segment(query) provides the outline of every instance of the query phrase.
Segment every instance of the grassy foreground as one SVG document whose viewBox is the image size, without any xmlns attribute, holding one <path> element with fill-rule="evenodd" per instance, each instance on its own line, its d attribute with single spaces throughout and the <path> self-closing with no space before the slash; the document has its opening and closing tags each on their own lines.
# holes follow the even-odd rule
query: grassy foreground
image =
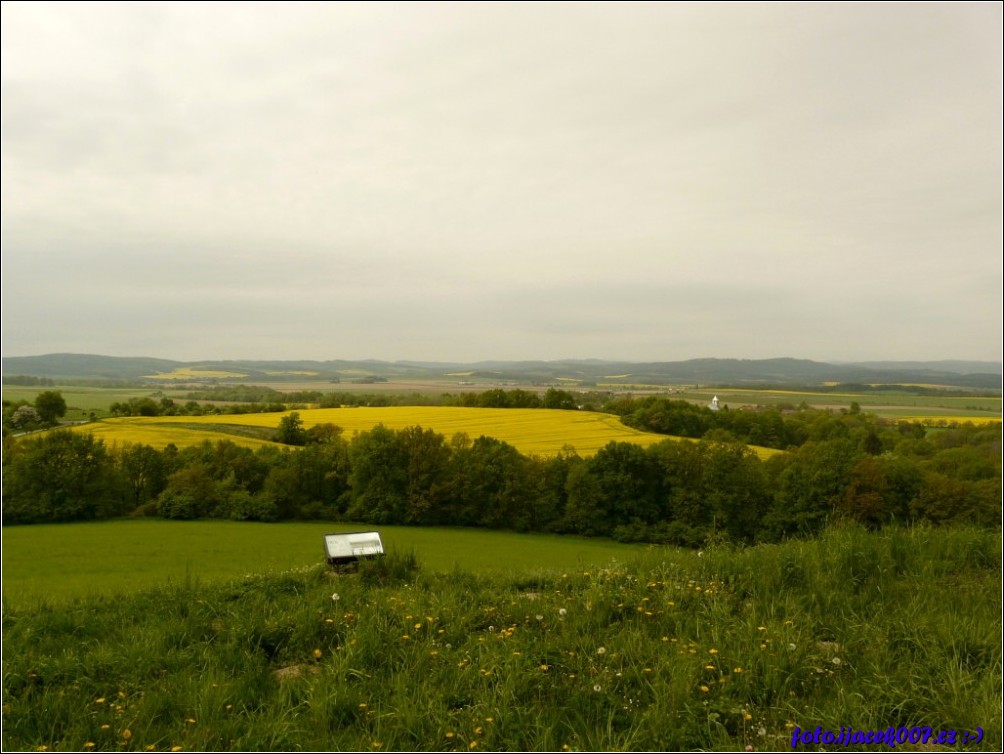
<svg viewBox="0 0 1004 754">
<path fill-rule="evenodd" d="M 336 576 L 318 566 L 212 584 L 178 583 L 125 596 L 4 611 L 4 750 L 598 750 L 789 749 L 795 728 L 882 730 L 899 726 L 984 733 L 978 744 L 896 746 L 906 750 L 999 750 L 1001 743 L 1001 545 L 999 533 L 972 530 L 895 530 L 877 534 L 849 528 L 829 530 L 817 541 L 693 554 L 670 549 L 650 551 L 622 565 L 573 569 L 527 568 L 506 573 L 432 572 L 400 552 L 365 565 L 359 574 Z M 849 749 L 893 750 L 871 743 Z"/>
</svg>

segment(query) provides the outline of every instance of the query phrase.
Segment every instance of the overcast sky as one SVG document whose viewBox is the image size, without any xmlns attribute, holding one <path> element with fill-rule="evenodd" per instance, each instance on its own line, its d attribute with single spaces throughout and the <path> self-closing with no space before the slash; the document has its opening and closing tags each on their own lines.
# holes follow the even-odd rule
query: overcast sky
<svg viewBox="0 0 1004 754">
<path fill-rule="evenodd" d="M 1000 359 L 1002 312 L 1002 4 L 517 4 L 7 3 L 2 4 L 2 349 L 5 356 L 66 352 L 196 359 L 230 358 L 439 360 L 596 358 L 657 361 L 701 357 L 855 359 Z"/>
</svg>

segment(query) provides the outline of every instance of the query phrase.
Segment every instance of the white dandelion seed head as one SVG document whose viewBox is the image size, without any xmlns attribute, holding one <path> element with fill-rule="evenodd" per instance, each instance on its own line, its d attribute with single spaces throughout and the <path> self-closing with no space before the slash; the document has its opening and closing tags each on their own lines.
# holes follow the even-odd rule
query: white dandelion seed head
<svg viewBox="0 0 1004 754">
<path fill-rule="evenodd" d="M 841 664 L 841 659 L 838 657 L 834 657 L 831 661 L 833 665 L 838 666 Z"/>
<path fill-rule="evenodd" d="M 594 692 L 599 692 L 603 689 L 602 688 L 600 684 L 595 684 L 593 687 Z"/>
<path fill-rule="evenodd" d="M 542 614 L 536 614 L 536 616 L 535 616 L 537 621 L 542 621 L 544 617 Z"/>
<path fill-rule="evenodd" d="M 331 595 L 332 602 L 336 602 L 340 600 L 340 595 L 336 592 Z"/>
<path fill-rule="evenodd" d="M 559 612 L 559 615 L 563 617 L 567 615 L 567 609 L 565 608 L 560 608 L 558 612 Z"/>
<path fill-rule="evenodd" d="M 792 651 L 796 650 L 797 646 L 793 643 L 789 643 L 788 647 L 790 651 Z"/>
<path fill-rule="evenodd" d="M 604 655 L 607 651 L 605 647 L 601 646 L 599 647 L 598 647 L 596 651 L 598 655 Z"/>
</svg>

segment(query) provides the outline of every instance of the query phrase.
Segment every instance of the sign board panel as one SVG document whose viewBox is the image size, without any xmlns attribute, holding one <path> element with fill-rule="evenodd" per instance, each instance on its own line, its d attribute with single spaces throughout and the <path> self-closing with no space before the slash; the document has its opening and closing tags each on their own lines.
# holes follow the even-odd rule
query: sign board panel
<svg viewBox="0 0 1004 754">
<path fill-rule="evenodd" d="M 369 532 L 358 532 L 331 534 L 324 535 L 326 556 L 329 563 L 345 563 L 354 561 L 362 557 L 367 557 L 385 554 L 379 532 L 371 531 Z"/>
</svg>

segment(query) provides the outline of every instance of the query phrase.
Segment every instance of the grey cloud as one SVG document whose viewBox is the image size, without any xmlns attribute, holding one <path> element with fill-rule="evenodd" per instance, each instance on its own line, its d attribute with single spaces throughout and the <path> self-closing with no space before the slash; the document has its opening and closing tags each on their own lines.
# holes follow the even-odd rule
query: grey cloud
<svg viewBox="0 0 1004 754">
<path fill-rule="evenodd" d="M 175 357 L 307 356 L 326 355 L 433 358 L 590 356 L 649 359 L 653 350 L 681 355 L 806 356 L 825 358 L 991 358 L 1000 341 L 1001 10 L 997 5 L 548 5 L 155 5 L 3 5 L 3 272 L 5 353 L 67 350 L 59 321 L 94 327 L 92 351 L 133 349 L 137 322 L 145 329 L 150 354 L 162 336 Z M 32 281 L 55 268 L 67 275 L 52 281 L 47 311 L 31 297 Z M 931 317 L 927 307 L 947 296 L 958 304 Z"/>
</svg>

